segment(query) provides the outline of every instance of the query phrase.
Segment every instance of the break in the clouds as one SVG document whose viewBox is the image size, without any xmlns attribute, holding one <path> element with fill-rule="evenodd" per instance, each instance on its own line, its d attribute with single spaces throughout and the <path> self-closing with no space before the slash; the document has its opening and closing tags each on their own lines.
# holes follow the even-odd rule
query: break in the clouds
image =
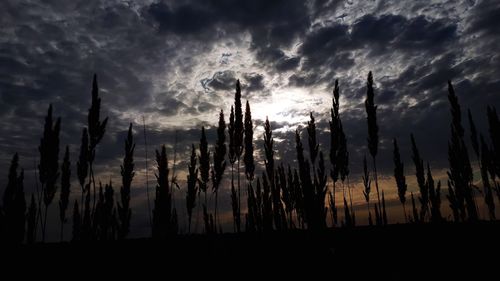
<svg viewBox="0 0 500 281">
<path fill-rule="evenodd" d="M 103 114 L 111 118 L 98 157 L 99 166 L 118 176 L 124 135 L 131 121 L 139 134 L 143 116 L 150 132 L 151 146 L 167 143 L 171 150 L 177 134 L 181 153 L 199 139 L 198 130 L 202 125 L 214 126 L 221 108 L 228 113 L 233 98 L 235 79 L 241 79 L 244 98 L 250 101 L 256 126 L 256 137 L 261 138 L 261 124 L 267 115 L 273 122 L 278 152 L 283 159 L 293 160 L 291 131 L 304 125 L 310 111 L 317 116 L 319 129 L 326 129 L 333 81 L 339 78 L 341 89 L 341 109 L 355 173 L 365 149 L 366 129 L 363 101 L 368 70 L 374 71 L 381 139 L 381 170 L 391 173 L 390 139 L 399 138 L 405 160 L 409 160 L 409 133 L 415 133 L 423 154 L 437 169 L 445 166 L 449 119 L 445 88 L 447 79 L 453 80 L 463 109 L 470 108 L 480 125 L 485 123 L 484 111 L 486 104 L 500 105 L 500 24 L 500 5 L 499 1 L 451 0 L 417 1 L 252 0 L 188 1 L 125 1 L 3 0 L 0 5 L 0 168 L 2 180 L 11 155 L 18 151 L 26 171 L 32 169 L 42 128 L 43 117 L 49 104 L 54 104 L 55 114 L 62 117 L 61 144 L 68 144 L 75 156 L 89 105 L 92 73 L 98 73 L 101 90 Z M 328 133 L 320 133 L 323 149 L 327 149 Z"/>
</svg>

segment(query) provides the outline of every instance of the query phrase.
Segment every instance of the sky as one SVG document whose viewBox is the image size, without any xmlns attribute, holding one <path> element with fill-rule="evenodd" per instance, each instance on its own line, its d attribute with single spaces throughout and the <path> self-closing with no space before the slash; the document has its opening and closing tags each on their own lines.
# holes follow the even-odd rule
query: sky
<svg viewBox="0 0 500 281">
<path fill-rule="evenodd" d="M 353 186 L 359 183 L 363 155 L 368 154 L 366 145 L 367 129 L 364 105 L 367 73 L 373 71 L 378 118 L 380 130 L 379 169 L 389 191 L 389 200 L 396 200 L 395 187 L 392 183 L 392 138 L 398 138 L 411 192 L 417 190 L 413 177 L 409 134 L 414 133 L 423 158 L 430 163 L 438 179 L 446 180 L 450 114 L 447 99 L 447 80 L 452 80 L 463 111 L 470 108 L 480 132 L 487 135 L 485 110 L 487 105 L 500 106 L 500 23 L 500 2 L 473 0 L 338 1 L 318 0 L 276 0 L 140 1 L 94 0 L 76 1 L 54 0 L 3 0 L 0 4 L 0 184 L 3 192 L 9 162 L 15 152 L 20 153 L 21 165 L 26 170 L 26 190 L 34 190 L 34 168 L 47 107 L 52 103 L 55 115 L 62 118 L 61 145 L 69 145 L 73 162 L 77 158 L 81 131 L 85 124 L 89 106 L 92 75 L 97 72 L 102 102 L 102 116 L 110 117 L 106 133 L 98 149 L 95 168 L 101 182 L 113 181 L 118 192 L 124 141 L 129 122 L 133 124 L 137 145 L 135 158 L 137 170 L 134 182 L 133 199 L 136 207 L 135 225 L 146 225 L 145 166 L 142 125 L 145 119 L 150 157 L 161 144 L 167 144 L 170 161 L 177 138 L 177 173 L 180 181 L 184 180 L 190 144 L 199 142 L 201 126 L 207 126 L 209 143 L 213 146 L 219 111 L 224 110 L 227 119 L 234 96 L 236 78 L 241 80 L 243 99 L 250 102 L 254 124 L 256 160 L 262 163 L 262 136 L 264 119 L 268 116 L 272 126 L 278 160 L 295 165 L 294 132 L 298 128 L 305 135 L 304 127 L 311 111 L 316 118 L 321 149 L 327 153 L 329 136 L 327 129 L 334 81 L 338 78 L 341 91 L 340 111 L 348 141 Z M 149 169 L 150 188 L 154 187 L 154 165 L 150 158 Z M 225 209 L 230 210 L 228 193 L 221 192 L 221 197 L 227 196 Z M 73 196 L 79 195 L 79 186 L 74 182 Z M 183 204 L 184 191 L 180 190 L 178 204 Z M 355 192 L 361 205 L 361 191 Z"/>
</svg>

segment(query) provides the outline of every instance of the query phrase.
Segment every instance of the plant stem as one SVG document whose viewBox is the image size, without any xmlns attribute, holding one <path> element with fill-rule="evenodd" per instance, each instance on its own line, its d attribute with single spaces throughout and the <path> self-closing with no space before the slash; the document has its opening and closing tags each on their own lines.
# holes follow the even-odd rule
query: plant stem
<svg viewBox="0 0 500 281">
<path fill-rule="evenodd" d="M 147 200 L 148 210 L 148 214 L 150 227 L 152 230 L 153 226 L 151 216 L 151 207 L 149 191 L 148 169 L 148 150 L 146 134 L 146 128 L 144 116 L 142 116 L 143 122 L 143 133 L 144 137 L 145 155 L 145 164 L 146 182 Z"/>
<path fill-rule="evenodd" d="M 378 204 L 379 208 L 381 206 L 380 191 L 379 193 L 378 179 L 377 168 L 376 161 L 376 157 L 372 157 L 373 161 L 374 169 L 374 175 L 376 188 L 377 194 Z"/>
</svg>

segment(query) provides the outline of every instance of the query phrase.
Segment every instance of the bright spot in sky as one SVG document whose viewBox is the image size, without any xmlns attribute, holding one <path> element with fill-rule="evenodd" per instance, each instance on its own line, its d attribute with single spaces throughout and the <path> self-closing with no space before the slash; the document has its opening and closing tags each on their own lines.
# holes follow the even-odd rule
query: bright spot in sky
<svg viewBox="0 0 500 281">
<path fill-rule="evenodd" d="M 287 123 L 291 125 L 290 129 L 294 129 L 296 125 L 309 119 L 309 111 L 313 110 L 313 112 L 322 112 L 328 110 L 328 104 L 323 102 L 327 98 L 322 96 L 313 96 L 306 90 L 298 88 L 284 88 L 272 93 L 269 98 L 257 102 L 251 103 L 252 117 L 255 119 L 265 120 L 267 116 L 271 122 Z"/>
</svg>

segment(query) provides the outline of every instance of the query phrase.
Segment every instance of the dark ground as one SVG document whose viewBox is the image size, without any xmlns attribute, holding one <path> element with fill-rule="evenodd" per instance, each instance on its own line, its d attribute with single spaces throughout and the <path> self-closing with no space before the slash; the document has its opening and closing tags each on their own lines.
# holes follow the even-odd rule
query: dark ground
<svg viewBox="0 0 500 281">
<path fill-rule="evenodd" d="M 323 233 L 297 232 L 261 234 L 185 235 L 172 238 L 164 242 L 142 239 L 112 242 L 45 244 L 27 245 L 18 247 L 4 246 L 0 253 L 5 260 L 2 267 L 8 269 L 22 265 L 28 268 L 38 268 L 55 272 L 63 270 L 86 275 L 90 271 L 122 274 L 135 273 L 174 275 L 182 278 L 161 278 L 166 279 L 190 279 L 195 276 L 216 276 L 234 279 L 244 278 L 253 275 L 260 276 L 259 280 L 269 280 L 263 274 L 272 271 L 280 276 L 324 276 L 320 279 L 355 280 L 500 280 L 500 222 L 482 222 L 473 224 L 411 225 L 392 225 L 384 227 L 359 227 L 351 229 L 331 229 Z M 315 280 L 319 278 L 308 278 L 305 280 Z"/>
</svg>

